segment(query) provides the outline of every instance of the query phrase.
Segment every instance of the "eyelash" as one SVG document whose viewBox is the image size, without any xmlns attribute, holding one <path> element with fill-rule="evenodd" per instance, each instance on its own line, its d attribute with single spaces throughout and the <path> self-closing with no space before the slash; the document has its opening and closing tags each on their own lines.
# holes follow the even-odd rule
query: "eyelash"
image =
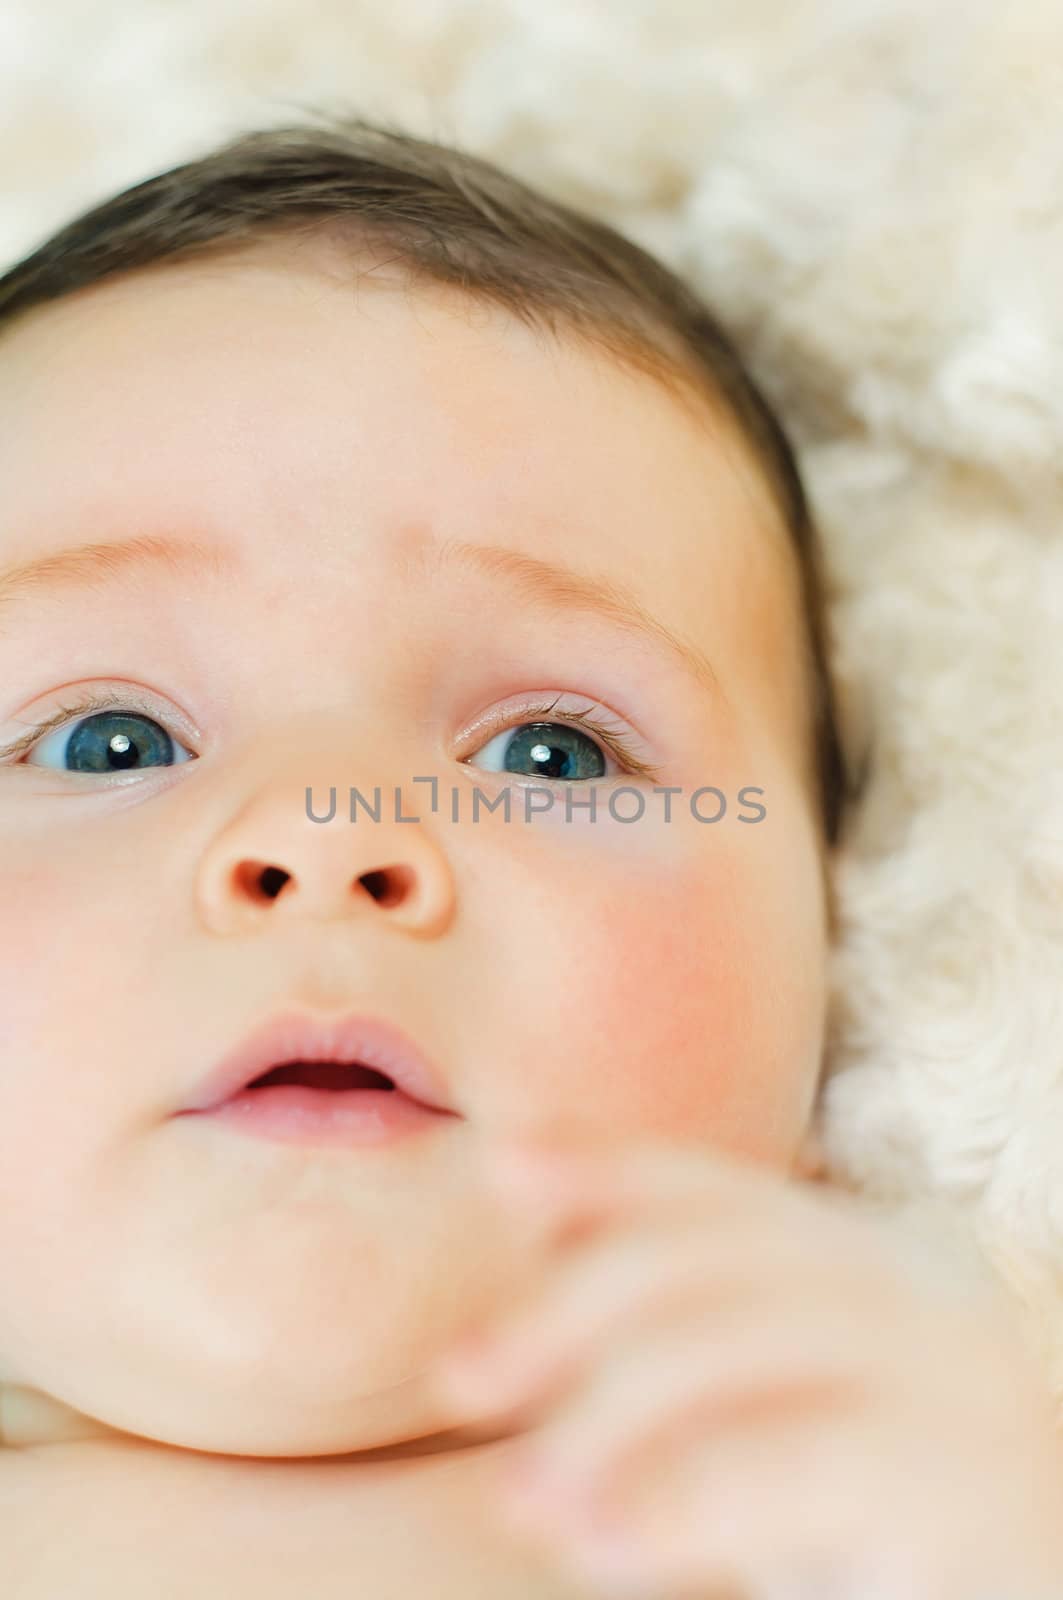
<svg viewBox="0 0 1063 1600">
<path fill-rule="evenodd" d="M 133 693 L 120 695 L 113 691 L 101 691 L 90 695 L 80 703 L 61 706 L 42 723 L 29 730 L 10 745 L 0 749 L 0 759 L 7 760 L 25 754 L 41 739 L 68 720 L 78 719 L 100 711 L 118 708 L 135 711 L 156 721 L 155 712 L 139 701 Z M 657 778 L 658 772 L 638 758 L 621 734 L 589 716 L 589 706 L 582 711 L 565 711 L 553 720 L 577 725 L 598 738 L 629 773 L 647 778 Z M 491 724 L 491 736 L 495 737 L 510 727 L 519 727 L 523 721 L 540 720 L 547 718 L 557 703 L 557 699 L 545 704 L 521 708 L 516 720 L 507 722 L 504 714 Z"/>
<path fill-rule="evenodd" d="M 597 736 L 628 773 L 650 779 L 658 777 L 658 771 L 642 761 L 634 754 L 625 738 L 616 730 L 607 727 L 587 714 L 590 706 L 581 711 L 566 710 L 551 720 L 576 725 Z M 518 712 L 503 713 L 489 724 L 492 737 L 528 722 L 549 718 L 560 696 L 545 704 L 520 707 Z"/>
<path fill-rule="evenodd" d="M 80 718 L 98 711 L 119 708 L 135 711 L 154 720 L 158 720 L 153 710 L 137 700 L 135 693 L 120 695 L 113 691 L 100 691 L 92 694 L 78 704 L 62 706 L 43 722 L 30 729 L 11 744 L 0 749 L 0 757 L 5 760 L 25 754 L 44 736 L 70 719 Z"/>
</svg>

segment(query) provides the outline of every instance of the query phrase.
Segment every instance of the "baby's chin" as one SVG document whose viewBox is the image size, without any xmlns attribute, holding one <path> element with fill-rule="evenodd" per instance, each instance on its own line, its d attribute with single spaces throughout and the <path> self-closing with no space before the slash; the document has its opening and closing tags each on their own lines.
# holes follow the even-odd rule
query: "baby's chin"
<svg viewBox="0 0 1063 1600">
<path fill-rule="evenodd" d="M 136 1427 L 118 1427 L 74 1407 L 39 1389 L 20 1384 L 0 1384 L 0 1448 L 41 1448 L 93 1440 L 246 1459 L 340 1458 L 367 1462 L 411 1459 L 493 1442 L 514 1431 L 504 1422 L 456 1427 L 454 1415 L 440 1410 L 420 1374 L 403 1383 L 374 1395 L 363 1396 L 346 1417 L 334 1406 L 325 1425 L 292 1413 L 273 1418 L 271 1427 L 268 1405 L 258 1408 L 253 1418 L 228 1417 L 225 1428 L 205 1432 L 172 1428 L 168 1417 L 143 1416 Z"/>
</svg>

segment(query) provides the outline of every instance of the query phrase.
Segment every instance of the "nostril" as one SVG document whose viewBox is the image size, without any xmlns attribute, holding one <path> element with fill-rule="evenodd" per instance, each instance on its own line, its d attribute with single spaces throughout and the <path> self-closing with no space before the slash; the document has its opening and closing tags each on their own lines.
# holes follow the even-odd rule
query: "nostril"
<svg viewBox="0 0 1063 1600">
<path fill-rule="evenodd" d="M 406 867 L 397 866 L 385 869 L 373 870 L 362 875 L 360 881 L 377 903 L 388 907 L 397 903 L 406 895 L 412 875 Z"/>
<path fill-rule="evenodd" d="M 254 899 L 275 900 L 291 876 L 281 868 L 252 861 L 242 863 L 236 868 L 234 876 L 239 887 Z"/>
<path fill-rule="evenodd" d="M 275 867 L 266 867 L 262 873 L 260 882 L 263 892 L 272 899 L 276 897 L 289 879 L 289 874 L 283 870 Z"/>
<path fill-rule="evenodd" d="M 277 899 L 291 879 L 290 873 L 276 866 L 253 860 L 240 863 L 234 870 L 234 882 L 251 899 L 271 902 Z M 394 866 L 382 869 L 375 869 L 361 875 L 358 881 L 379 905 L 392 906 L 402 901 L 409 891 L 413 877 L 412 872 L 404 866 Z"/>
</svg>

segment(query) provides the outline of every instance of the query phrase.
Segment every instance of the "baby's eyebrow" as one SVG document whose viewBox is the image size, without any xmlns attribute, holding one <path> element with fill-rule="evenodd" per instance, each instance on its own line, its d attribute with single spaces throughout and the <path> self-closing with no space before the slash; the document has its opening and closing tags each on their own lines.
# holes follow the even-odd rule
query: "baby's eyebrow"
<svg viewBox="0 0 1063 1600">
<path fill-rule="evenodd" d="M 151 534 L 128 539 L 73 546 L 20 562 L 0 572 L 0 612 L 14 600 L 33 593 L 97 588 L 115 578 L 135 575 L 149 568 L 167 567 L 174 576 L 201 576 L 208 573 L 233 580 L 241 568 L 234 552 L 212 544 Z"/>
<path fill-rule="evenodd" d="M 512 589 L 527 603 L 549 611 L 596 615 L 661 647 L 701 686 L 719 695 L 723 689 L 708 657 L 692 642 L 680 636 L 649 611 L 636 594 L 611 576 L 589 573 L 521 551 L 456 539 L 422 543 L 415 559 L 422 572 L 450 565 L 479 573 Z M 209 575 L 231 581 L 243 576 L 243 563 L 232 548 L 159 534 L 146 534 L 129 539 L 74 546 L 31 559 L 0 572 L 0 617 L 21 596 L 62 590 L 97 589 L 113 580 L 162 566 L 178 577 Z"/>
<path fill-rule="evenodd" d="M 723 689 L 708 657 L 691 641 L 684 638 L 651 613 L 633 591 L 609 575 L 597 575 L 509 548 L 451 539 L 421 549 L 419 554 L 422 565 L 457 565 L 505 583 L 528 602 L 546 610 L 597 615 L 664 648 L 680 666 L 704 688 L 721 695 Z"/>
</svg>

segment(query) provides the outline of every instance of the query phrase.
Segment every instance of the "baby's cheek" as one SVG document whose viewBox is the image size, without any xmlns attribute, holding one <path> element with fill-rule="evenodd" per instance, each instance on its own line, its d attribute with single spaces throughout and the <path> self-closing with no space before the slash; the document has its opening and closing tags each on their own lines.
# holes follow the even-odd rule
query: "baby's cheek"
<svg viewBox="0 0 1063 1600">
<path fill-rule="evenodd" d="M 615 1131 L 706 1141 L 753 1156 L 784 1157 L 791 1150 L 805 1114 L 820 1028 L 815 989 L 802 984 L 793 956 L 794 941 L 773 915 L 774 902 L 758 894 L 734 857 L 721 849 L 710 860 L 660 861 L 651 872 L 644 864 L 612 885 L 599 881 L 593 916 L 585 925 L 571 979 L 561 987 L 559 1030 L 570 1041 L 568 1082 L 558 1088 L 573 1117 L 581 1115 Z"/>
<path fill-rule="evenodd" d="M 610 1093 L 618 1115 L 625 1109 L 642 1117 L 649 1113 L 667 1117 L 711 1073 L 722 1078 L 721 1065 L 733 1059 L 735 1041 L 743 1035 L 750 991 L 743 970 L 740 930 L 713 912 L 710 895 L 695 897 L 677 875 L 657 875 L 652 895 L 615 894 L 601 906 L 601 936 L 591 973 L 584 972 L 583 996 L 592 980 L 598 997 L 596 1006 L 608 1044 Z"/>
<path fill-rule="evenodd" d="M 3 895 L 0 899 L 0 991 L 4 998 L 0 1011 L 0 1074 L 15 1064 L 11 1052 L 21 1039 L 29 1040 L 31 1025 L 39 1022 L 39 1007 L 46 992 L 52 992 L 53 1003 L 62 1004 L 62 993 L 55 981 L 64 946 L 64 929 L 53 885 L 49 883 L 47 874 L 25 864 L 21 866 L 0 857 L 0 879 L 3 883 Z M 64 898 L 69 902 L 69 888 Z"/>
<path fill-rule="evenodd" d="M 108 891 L 108 877 L 81 859 L 53 852 L 46 862 L 24 859 L 18 865 L 0 856 L 0 880 L 4 884 L 0 922 L 0 1083 L 14 1075 L 23 1080 L 28 1059 L 38 1061 L 38 1078 L 44 1082 L 49 1060 L 67 1061 L 73 1041 L 89 1059 L 107 1045 L 100 1033 L 100 997 L 113 992 L 116 981 L 123 993 L 129 980 L 129 951 L 137 946 L 131 931 L 137 927 L 136 873 L 131 872 Z"/>
</svg>

